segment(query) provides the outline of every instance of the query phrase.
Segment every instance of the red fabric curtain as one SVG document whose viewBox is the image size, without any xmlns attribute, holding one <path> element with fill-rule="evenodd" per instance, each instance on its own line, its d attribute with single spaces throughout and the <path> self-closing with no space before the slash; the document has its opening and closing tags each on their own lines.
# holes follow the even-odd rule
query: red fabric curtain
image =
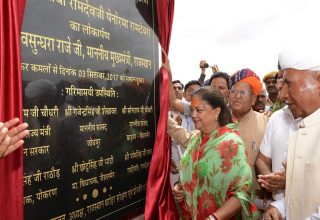
<svg viewBox="0 0 320 220">
<path fill-rule="evenodd" d="M 161 67 L 160 75 L 161 74 L 159 87 L 160 101 L 160 112 L 155 143 L 149 173 L 147 185 L 147 190 L 145 210 L 145 220 L 154 220 L 179 219 L 171 192 L 170 179 L 171 144 L 170 138 L 167 134 L 166 129 L 169 106 L 168 97 L 168 76 L 166 71 Z M 168 53 L 169 49 L 171 32 L 174 12 L 174 0 L 158 0 L 157 3 L 158 25 L 158 38 L 163 49 Z M 162 54 L 162 60 L 164 60 L 164 56 Z"/>
<path fill-rule="evenodd" d="M 25 0 L 1 0 L 0 3 L 0 121 L 4 122 L 15 117 L 19 117 L 22 121 L 22 84 L 21 69 L 20 46 L 20 36 L 23 14 L 25 6 Z M 23 219 L 23 150 L 21 148 L 0 161 L 0 220 L 16 220 Z"/>
</svg>

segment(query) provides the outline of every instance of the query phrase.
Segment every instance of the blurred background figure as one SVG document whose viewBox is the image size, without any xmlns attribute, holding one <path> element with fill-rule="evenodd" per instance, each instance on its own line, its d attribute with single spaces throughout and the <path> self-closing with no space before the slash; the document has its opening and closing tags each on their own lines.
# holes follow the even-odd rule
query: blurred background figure
<svg viewBox="0 0 320 220">
<path fill-rule="evenodd" d="M 170 177 L 171 181 L 171 184 L 174 185 L 174 183 L 178 181 L 179 177 L 179 171 L 178 166 L 180 162 L 180 159 L 185 149 L 181 146 L 180 146 L 178 142 L 172 139 L 171 146 L 171 173 Z M 185 128 L 190 131 L 194 130 L 194 125 L 190 116 L 185 116 L 179 112 L 171 108 L 169 112 L 169 116 L 176 121 L 177 124 Z M 184 97 L 186 96 L 186 92 L 182 92 L 184 88 L 188 93 L 192 92 L 194 86 L 188 83 L 186 88 L 184 86 L 180 81 L 181 80 L 175 80 L 173 81 L 172 82 L 172 86 L 175 96 L 175 98 L 181 101 L 182 102 Z"/>
<path fill-rule="evenodd" d="M 227 104 L 228 106 L 229 94 L 229 88 L 230 90 L 229 84 L 229 80 L 230 76 L 226 73 L 222 72 L 216 72 L 214 73 L 213 73 L 209 81 L 209 85 L 214 89 L 219 90 L 223 97 L 224 97 L 225 101 Z"/>
<path fill-rule="evenodd" d="M 252 107 L 254 111 L 260 112 L 264 112 L 266 109 L 267 97 L 266 93 L 266 89 L 264 88 L 263 87 L 261 91 L 257 96 L 256 101 L 254 105 Z"/>
<path fill-rule="evenodd" d="M 272 71 L 268 73 L 263 77 L 263 81 L 265 85 L 266 89 L 268 93 L 267 104 L 265 104 L 269 107 L 273 106 L 277 99 L 278 95 L 277 83 L 276 76 L 278 73 L 278 71 Z"/>
<path fill-rule="evenodd" d="M 189 81 L 185 86 L 184 91 L 184 97 L 187 102 L 191 102 L 191 99 L 192 93 L 201 87 L 201 83 L 199 81 L 195 80 L 193 80 Z"/>
<path fill-rule="evenodd" d="M 173 88 L 177 99 L 178 99 L 182 100 L 183 96 L 183 92 L 184 86 L 180 81 L 181 80 L 175 80 L 173 81 L 172 82 Z"/>
<path fill-rule="evenodd" d="M 198 80 L 203 86 L 207 86 L 210 85 L 210 81 L 209 79 L 205 81 L 206 75 L 206 69 L 210 67 L 212 70 L 212 72 L 213 74 L 218 72 L 220 71 L 217 65 L 209 66 L 209 65 L 206 60 L 201 60 L 199 65 L 201 70 L 201 72 L 200 76 Z"/>
</svg>

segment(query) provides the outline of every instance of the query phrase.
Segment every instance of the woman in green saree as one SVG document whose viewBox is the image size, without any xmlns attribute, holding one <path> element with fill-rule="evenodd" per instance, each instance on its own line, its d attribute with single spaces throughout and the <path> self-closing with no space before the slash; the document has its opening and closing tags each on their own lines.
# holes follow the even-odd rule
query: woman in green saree
<svg viewBox="0 0 320 220">
<path fill-rule="evenodd" d="M 216 91 L 209 87 L 202 87 L 193 93 L 191 104 L 191 115 L 197 129 L 193 132 L 189 133 L 183 128 L 177 125 L 173 119 L 168 118 L 168 134 L 187 148 L 181 159 L 180 168 L 180 183 L 175 184 L 173 191 L 174 198 L 180 205 L 182 219 L 206 220 L 219 219 L 256 219 L 258 214 L 256 209 L 252 202 L 253 193 L 251 189 L 252 185 L 252 173 L 247 158 L 244 144 L 237 130 L 237 124 L 233 123 L 231 114 L 225 103 L 223 98 L 219 91 Z"/>
</svg>

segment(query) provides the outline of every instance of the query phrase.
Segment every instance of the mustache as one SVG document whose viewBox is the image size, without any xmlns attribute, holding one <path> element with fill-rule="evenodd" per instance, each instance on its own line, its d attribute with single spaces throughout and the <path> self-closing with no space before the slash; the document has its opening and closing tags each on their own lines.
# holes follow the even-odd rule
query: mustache
<svg viewBox="0 0 320 220">
<path fill-rule="evenodd" d="M 254 104 L 257 105 L 261 104 L 264 105 L 264 103 L 260 101 L 258 101 Z"/>
</svg>

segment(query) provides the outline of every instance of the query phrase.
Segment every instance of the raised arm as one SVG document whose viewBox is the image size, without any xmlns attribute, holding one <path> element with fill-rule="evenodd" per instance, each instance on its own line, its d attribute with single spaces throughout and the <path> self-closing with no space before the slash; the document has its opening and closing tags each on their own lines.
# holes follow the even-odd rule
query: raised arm
<svg viewBox="0 0 320 220">
<path fill-rule="evenodd" d="M 167 133 L 174 139 L 178 142 L 184 147 L 186 147 L 187 143 L 188 143 L 191 136 L 191 135 L 186 129 L 181 126 L 179 126 L 175 120 L 170 117 L 168 117 L 167 128 Z"/>
<path fill-rule="evenodd" d="M 201 84 L 202 85 L 204 83 L 206 76 L 205 70 L 206 72 L 205 64 L 208 65 L 206 61 L 205 60 L 201 60 L 199 66 L 201 70 L 201 72 L 200 76 L 198 80 Z"/>
<path fill-rule="evenodd" d="M 162 64 L 162 67 L 165 68 L 168 73 L 169 81 L 169 86 L 168 84 L 169 90 L 169 99 L 170 107 L 179 112 L 183 114 L 184 112 L 184 105 L 182 100 L 176 98 L 172 83 L 172 74 L 169 60 L 167 55 L 163 49 L 162 51 L 165 56 L 165 63 Z"/>
</svg>

